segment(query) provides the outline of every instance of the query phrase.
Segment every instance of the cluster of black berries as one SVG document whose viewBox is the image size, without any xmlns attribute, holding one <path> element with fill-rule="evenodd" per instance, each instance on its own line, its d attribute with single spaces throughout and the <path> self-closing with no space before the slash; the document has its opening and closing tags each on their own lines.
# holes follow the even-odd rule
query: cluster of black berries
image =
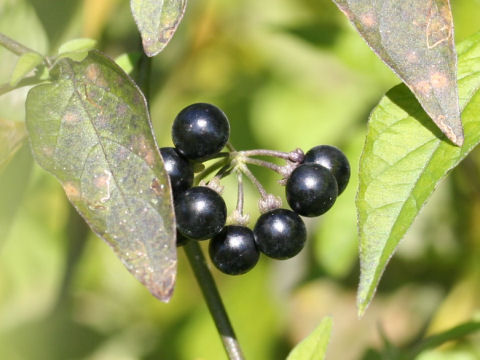
<svg viewBox="0 0 480 360">
<path fill-rule="evenodd" d="M 304 246 L 307 237 L 305 224 L 299 215 L 310 217 L 319 216 L 331 208 L 339 194 L 346 188 L 350 175 L 350 167 L 345 155 L 337 148 L 325 145 L 314 147 L 305 154 L 298 149 L 290 153 L 286 153 L 264 150 L 235 151 L 228 142 L 230 128 L 228 120 L 223 112 L 212 104 L 198 103 L 187 107 L 178 114 L 173 123 L 172 136 L 175 148 L 168 147 L 160 149 L 171 184 L 173 192 L 177 229 L 177 245 L 180 246 L 190 240 L 201 240 L 210 239 L 209 252 L 212 261 L 218 269 L 225 273 L 233 275 L 245 273 L 254 267 L 258 260 L 261 252 L 270 257 L 277 259 L 288 259 L 299 253 Z M 239 198 L 231 225 L 227 225 L 227 210 L 225 202 L 218 191 L 219 183 L 212 180 L 199 186 L 194 186 L 194 165 L 216 157 L 220 159 L 218 163 L 202 171 L 198 176 L 208 175 L 212 169 L 220 169 L 214 178 L 218 180 L 234 171 L 239 175 Z M 281 200 L 267 193 L 246 166 L 248 164 L 265 166 L 281 174 L 286 188 L 286 198 L 292 210 L 280 208 Z M 259 203 L 262 213 L 252 230 L 247 227 L 248 217 L 243 214 L 243 190 L 241 180 L 242 174 L 247 176 L 258 188 L 262 197 Z M 279 156 L 288 162 L 284 167 L 254 158 L 252 156 Z M 231 152 L 219 153 L 227 145 Z"/>
</svg>

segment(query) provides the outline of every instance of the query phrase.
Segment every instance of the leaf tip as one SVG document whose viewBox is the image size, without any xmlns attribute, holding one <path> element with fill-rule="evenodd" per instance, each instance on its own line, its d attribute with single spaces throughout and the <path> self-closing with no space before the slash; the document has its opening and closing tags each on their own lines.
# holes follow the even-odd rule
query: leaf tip
<svg viewBox="0 0 480 360">
<path fill-rule="evenodd" d="M 439 127 L 442 131 L 453 144 L 460 147 L 463 145 L 464 141 L 464 134 L 462 124 L 459 116 L 458 119 L 454 122 L 452 123 L 455 125 L 451 125 L 446 123 L 442 121 L 438 121 L 436 122 Z"/>
</svg>

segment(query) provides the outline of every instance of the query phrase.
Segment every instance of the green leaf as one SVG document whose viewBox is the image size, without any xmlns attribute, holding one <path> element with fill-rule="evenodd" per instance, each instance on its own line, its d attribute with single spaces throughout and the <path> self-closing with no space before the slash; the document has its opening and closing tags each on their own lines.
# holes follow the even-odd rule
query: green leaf
<svg viewBox="0 0 480 360">
<path fill-rule="evenodd" d="M 0 0 L 0 32 L 36 51 L 43 54 L 48 52 L 48 38 L 40 20 L 37 16 L 34 8 L 27 0 Z M 27 88 L 22 88 L 0 96 L 0 118 L 12 121 L 19 121 L 23 122 L 25 119 L 25 107 L 24 100 L 28 90 Z M 0 46 L 0 84 L 8 83 L 14 70 L 18 57 Z"/>
<path fill-rule="evenodd" d="M 329 317 L 325 317 L 318 327 L 295 347 L 288 355 L 287 360 L 321 360 L 325 359 L 326 350 L 330 337 L 332 326 L 332 319 Z"/>
<path fill-rule="evenodd" d="M 449 0 L 414 0 L 406 1 L 388 0 L 373 2 L 369 0 L 334 0 L 338 6 L 347 16 L 372 49 L 402 80 L 413 92 L 425 110 L 445 135 L 455 144 L 461 146 L 464 138 L 458 100 L 458 91 L 456 81 L 456 57 L 454 39 L 454 29 Z"/>
<path fill-rule="evenodd" d="M 19 58 L 10 80 L 10 85 L 15 86 L 29 73 L 33 70 L 39 65 L 42 64 L 43 60 L 42 56 L 38 53 L 30 52 L 32 53 L 27 53 L 23 55 Z"/>
<path fill-rule="evenodd" d="M 83 52 L 88 51 L 94 49 L 97 43 L 97 41 L 93 39 L 87 38 L 77 38 L 79 39 L 74 39 L 62 44 L 58 50 L 58 54 L 62 54 L 72 52 Z"/>
<path fill-rule="evenodd" d="M 127 74 L 131 74 L 137 65 L 139 60 L 140 60 L 141 54 L 142 53 L 135 52 L 131 53 L 126 53 L 121 55 L 115 59 L 115 61 Z"/>
<path fill-rule="evenodd" d="M 153 134 L 145 99 L 137 86 L 112 60 L 93 50 L 81 63 L 67 58 L 60 60 L 51 72 L 52 83 L 37 86 L 29 92 L 26 104 L 27 126 L 35 159 L 44 168 L 56 176 L 61 183 L 69 199 L 93 230 L 110 245 L 130 272 L 149 289 L 152 294 L 164 302 L 169 300 L 175 283 L 176 265 L 175 223 L 170 186 Z"/>
<path fill-rule="evenodd" d="M 187 0 L 131 0 L 131 7 L 132 13 L 142 38 L 143 46 L 145 53 L 149 56 L 154 56 L 163 50 L 173 36 L 184 14 Z"/>
<path fill-rule="evenodd" d="M 0 173 L 4 168 L 23 144 L 27 136 L 25 127 L 24 123 L 14 122 L 7 121 L 0 118 Z"/>
<path fill-rule="evenodd" d="M 447 330 L 441 333 L 433 335 L 424 339 L 414 347 L 411 350 L 407 351 L 407 354 L 404 358 L 405 360 L 410 359 L 414 359 L 418 355 L 424 351 L 429 349 L 433 349 L 444 344 L 449 341 L 455 340 L 459 340 L 469 335 L 480 332 L 480 322 L 467 322 Z"/>
<path fill-rule="evenodd" d="M 465 142 L 461 148 L 453 145 L 433 126 L 414 97 L 405 86 L 401 85 L 390 90 L 371 114 L 366 141 L 360 163 L 360 183 L 356 201 L 359 225 L 361 274 L 357 302 L 359 313 L 363 314 L 372 298 L 385 267 L 400 241 L 424 204 L 439 183 L 480 141 L 480 96 L 478 92 L 480 85 L 480 33 L 459 45 L 459 79 L 458 83 L 463 122 L 465 130 Z"/>
</svg>

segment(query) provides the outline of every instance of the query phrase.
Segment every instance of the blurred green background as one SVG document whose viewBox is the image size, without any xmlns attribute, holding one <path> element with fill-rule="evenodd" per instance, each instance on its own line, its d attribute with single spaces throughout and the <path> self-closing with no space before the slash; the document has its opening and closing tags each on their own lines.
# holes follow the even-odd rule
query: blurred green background
<svg viewBox="0 0 480 360">
<path fill-rule="evenodd" d="M 231 142 L 239 149 L 267 148 L 288 151 L 300 146 L 304 151 L 318 144 L 333 144 L 345 151 L 352 164 L 352 182 L 330 212 L 315 220 L 308 219 L 309 237 L 307 248 L 294 259 L 280 262 L 263 258 L 253 271 L 241 277 L 229 277 L 213 271 L 247 359 L 281 359 L 327 315 L 333 316 L 334 328 L 327 355 L 327 359 L 379 359 L 377 352 L 385 347 L 384 338 L 398 347 L 473 319 L 480 320 L 480 152 L 476 151 L 441 185 L 408 234 L 387 269 L 376 296 L 365 317 L 357 319 L 355 297 L 358 274 L 355 198 L 359 159 L 364 140 L 368 115 L 384 93 L 399 81 L 370 50 L 330 0 L 247 0 L 237 1 L 201 0 L 189 2 L 184 20 L 167 48 L 153 60 L 151 114 L 159 145 L 171 146 L 170 128 L 176 113 L 188 104 L 199 101 L 215 103 L 225 111 L 231 121 Z M 67 202 L 62 189 L 53 178 L 33 163 L 28 146 L 24 146 L 0 175 L 0 360 L 138 360 L 225 359 L 224 351 L 182 250 L 179 254 L 177 286 L 170 304 L 159 303 L 130 275 L 106 244 L 89 232 Z M 54 54 L 62 42 L 79 37 L 97 38 L 101 50 L 114 57 L 126 52 L 140 51 L 139 38 L 126 0 L 0 0 L 0 31 L 38 51 Z M 457 42 L 480 30 L 480 0 L 452 0 Z M 480 359 L 480 337 L 474 336 L 419 355 L 420 360 Z M 26 88 L 0 97 L 0 119 L 22 123 Z M 0 48 L 0 84 L 7 81 L 17 59 Z M 269 190 L 283 196 L 275 174 L 253 169 Z M 246 207 L 255 219 L 257 197 L 253 187 L 247 186 Z M 225 180 L 228 209 L 233 209 L 237 188 L 231 179 Z"/>
</svg>

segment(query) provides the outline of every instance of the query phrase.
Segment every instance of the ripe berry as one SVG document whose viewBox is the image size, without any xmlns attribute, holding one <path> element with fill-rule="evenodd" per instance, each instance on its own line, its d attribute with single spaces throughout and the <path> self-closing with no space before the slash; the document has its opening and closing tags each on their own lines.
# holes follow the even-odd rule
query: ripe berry
<svg viewBox="0 0 480 360">
<path fill-rule="evenodd" d="M 175 210 L 177 225 L 177 229 L 184 235 L 190 238 L 198 240 L 208 239 L 219 233 L 225 225 L 226 219 L 226 206 L 222 197 L 212 189 L 202 186 L 198 186 L 189 189 L 177 195 L 175 202 Z"/>
<path fill-rule="evenodd" d="M 193 167 L 188 160 L 179 153 L 175 148 L 169 147 L 164 147 L 159 149 L 162 156 L 164 162 L 165 168 L 169 176 L 173 192 L 175 195 L 191 187 L 193 183 L 194 174 Z"/>
<path fill-rule="evenodd" d="M 305 154 L 304 163 L 315 163 L 324 167 L 331 171 L 337 181 L 338 189 L 338 196 L 342 193 L 348 184 L 350 176 L 350 166 L 348 160 L 341 150 L 333 146 L 325 145 L 321 145 L 313 148 Z"/>
<path fill-rule="evenodd" d="M 253 231 L 256 244 L 259 250 L 270 257 L 278 259 L 286 259 L 294 256 L 301 251 L 306 240 L 306 228 L 302 220 L 297 214 L 290 210 L 284 209 L 275 209 L 261 215 L 258 219 Z"/>
<path fill-rule="evenodd" d="M 244 226 L 231 225 L 226 227 L 210 241 L 209 248 L 210 257 L 215 266 L 224 273 L 232 275 L 237 275 L 245 273 L 254 267 L 258 261 L 259 257 L 259 252 L 255 244 L 253 232 L 248 228 Z"/>
<path fill-rule="evenodd" d="M 186 107 L 178 114 L 174 121 L 172 129 L 172 137 L 176 148 L 186 157 L 190 159 L 197 159 L 217 153 L 224 147 L 228 140 L 230 128 L 228 120 L 226 116 L 220 109 L 213 105 L 204 103 L 197 103 Z"/>
<path fill-rule="evenodd" d="M 315 164 L 302 164 L 293 171 L 287 181 L 286 188 L 286 198 L 292 210 L 301 215 L 311 217 L 318 216 L 324 213 L 332 207 L 337 197 L 338 190 L 336 180 L 330 171 L 325 167 Z"/>
</svg>

